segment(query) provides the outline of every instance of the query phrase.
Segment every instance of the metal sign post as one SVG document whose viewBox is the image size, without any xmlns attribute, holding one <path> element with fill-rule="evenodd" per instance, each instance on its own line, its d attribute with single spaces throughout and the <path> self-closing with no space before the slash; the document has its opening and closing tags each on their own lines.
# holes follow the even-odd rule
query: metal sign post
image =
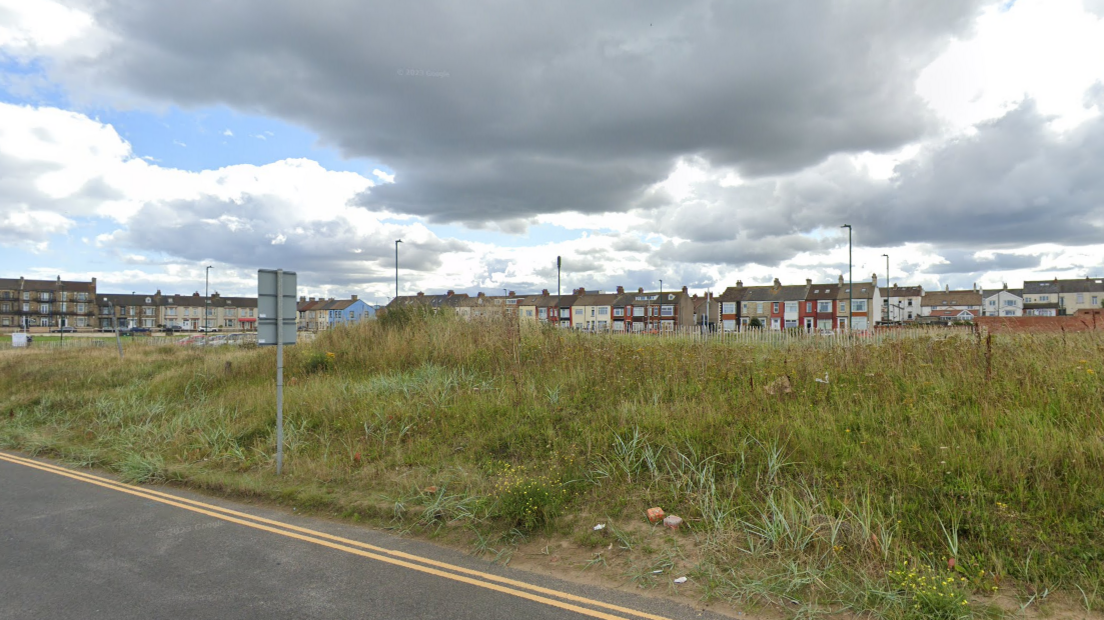
<svg viewBox="0 0 1104 620">
<path fill-rule="evenodd" d="M 279 270 L 258 270 L 258 346 L 277 346 L 276 402 L 277 406 L 277 449 L 276 472 L 279 476 L 282 472 L 284 435 L 283 431 L 283 345 L 295 345 L 297 334 L 295 323 L 296 307 L 296 273 Z"/>
</svg>

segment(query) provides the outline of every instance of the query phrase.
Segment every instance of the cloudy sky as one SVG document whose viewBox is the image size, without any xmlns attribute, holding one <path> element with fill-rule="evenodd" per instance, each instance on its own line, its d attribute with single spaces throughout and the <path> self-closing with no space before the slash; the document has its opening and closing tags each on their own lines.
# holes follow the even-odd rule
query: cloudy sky
<svg viewBox="0 0 1104 620">
<path fill-rule="evenodd" d="M 1017 285 L 1027 278 L 1101 276 L 1104 265 L 1104 0 L 744 1 L 499 3 L 260 0 L 0 0 L 0 276 L 98 278 L 100 291 L 201 292 L 209 264 L 212 289 L 227 294 L 255 294 L 257 268 L 297 270 L 301 294 L 364 297 L 384 304 L 394 294 L 395 240 L 399 239 L 401 293 L 556 289 L 555 256 L 564 257 L 563 288 L 674 287 L 718 291 L 735 283 L 833 281 L 848 269 L 845 223 L 854 225 L 854 279 L 885 278 L 888 253 L 891 282 L 927 288 Z"/>
</svg>

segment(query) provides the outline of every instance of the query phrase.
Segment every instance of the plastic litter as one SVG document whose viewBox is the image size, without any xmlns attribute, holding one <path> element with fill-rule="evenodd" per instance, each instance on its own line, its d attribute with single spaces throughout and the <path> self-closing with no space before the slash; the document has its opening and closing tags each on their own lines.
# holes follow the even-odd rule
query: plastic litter
<svg viewBox="0 0 1104 620">
<path fill-rule="evenodd" d="M 607 524 L 601 523 L 600 523 L 591 528 L 595 531 L 599 531 L 605 529 L 606 525 Z"/>
<path fill-rule="evenodd" d="M 681 584 L 686 582 L 688 578 L 684 576 L 682 577 L 677 578 L 672 581 L 676 584 Z"/>
</svg>

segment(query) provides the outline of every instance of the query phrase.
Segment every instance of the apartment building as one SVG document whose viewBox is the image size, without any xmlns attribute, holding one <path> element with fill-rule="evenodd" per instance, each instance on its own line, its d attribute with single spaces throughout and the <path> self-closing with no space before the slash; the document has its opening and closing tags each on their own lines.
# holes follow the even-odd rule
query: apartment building
<svg viewBox="0 0 1104 620">
<path fill-rule="evenodd" d="M 96 277 L 88 281 L 64 281 L 59 276 L 54 280 L 33 280 L 22 277 L 15 279 L 0 279 L 0 329 L 7 330 L 45 331 L 62 327 L 89 328 L 96 326 Z"/>
</svg>

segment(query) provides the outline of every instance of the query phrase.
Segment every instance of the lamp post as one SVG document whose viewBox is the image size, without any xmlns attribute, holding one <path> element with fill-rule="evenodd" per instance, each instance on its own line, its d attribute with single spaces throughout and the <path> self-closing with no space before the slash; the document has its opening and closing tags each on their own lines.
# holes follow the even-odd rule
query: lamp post
<svg viewBox="0 0 1104 620">
<path fill-rule="evenodd" d="M 887 271 L 886 284 L 887 293 L 886 294 L 886 301 L 885 301 L 887 312 L 887 321 L 891 321 L 891 311 L 890 300 L 891 296 L 889 268 L 889 258 L 888 254 L 881 255 L 886 258 Z"/>
<path fill-rule="evenodd" d="M 659 284 L 659 294 L 662 295 L 663 289 L 663 280 L 661 279 L 658 280 Z"/>
<path fill-rule="evenodd" d="M 849 331 L 852 329 L 853 323 L 853 289 L 852 256 L 852 226 L 849 224 L 845 224 L 840 227 L 848 229 L 849 253 L 849 281 L 848 296 L 849 302 L 847 314 L 847 327 Z"/>
<path fill-rule="evenodd" d="M 213 266 L 208 265 L 205 270 L 205 296 L 204 319 L 204 331 L 205 333 L 209 332 L 209 318 L 208 318 L 210 311 L 209 288 L 209 271 Z"/>
<path fill-rule="evenodd" d="M 399 293 L 399 271 L 398 252 L 399 244 L 403 242 L 401 239 L 395 240 L 395 299 L 397 300 Z"/>
</svg>

